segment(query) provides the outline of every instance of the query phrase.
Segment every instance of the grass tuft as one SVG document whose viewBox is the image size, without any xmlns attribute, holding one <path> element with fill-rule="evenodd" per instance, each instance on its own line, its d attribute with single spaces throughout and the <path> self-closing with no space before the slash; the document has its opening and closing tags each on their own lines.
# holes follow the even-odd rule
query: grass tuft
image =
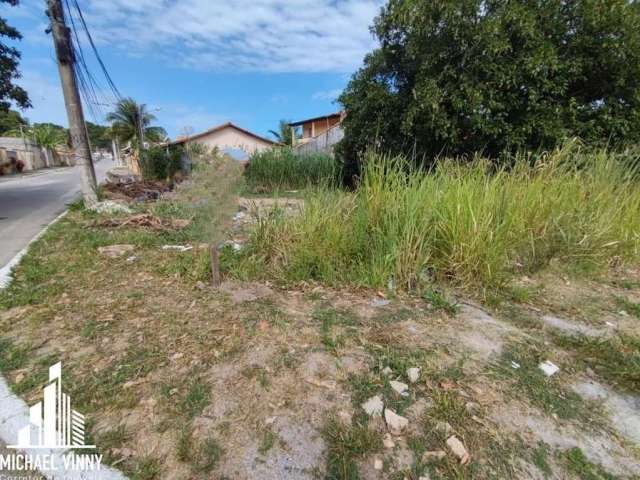
<svg viewBox="0 0 640 480">
<path fill-rule="evenodd" d="M 249 186 L 259 192 L 298 189 L 313 186 L 329 186 L 336 185 L 340 178 L 340 169 L 338 163 L 332 156 L 322 153 L 304 154 L 296 153 L 292 148 L 279 148 L 256 153 L 252 156 L 245 172 L 245 177 Z"/>
<path fill-rule="evenodd" d="M 364 425 L 359 424 L 351 425 L 346 425 L 335 417 L 330 417 L 323 428 L 322 432 L 327 448 L 327 468 L 325 480 L 356 480 L 360 478 L 357 460 L 361 458 L 368 453 L 380 450 L 382 446 L 381 436 Z"/>
<path fill-rule="evenodd" d="M 553 259 L 559 259 L 575 272 L 605 269 L 612 260 L 632 261 L 640 257 L 640 191 L 633 171 L 618 157 L 608 152 L 583 152 L 572 146 L 551 153 L 532 166 L 527 159 L 519 159 L 509 168 L 498 168 L 481 158 L 465 163 L 444 159 L 431 173 L 411 168 L 406 160 L 371 154 L 367 159 L 361 183 L 355 192 L 318 188 L 307 195 L 303 212 L 298 216 L 273 215 L 258 224 L 247 248 L 236 261 L 248 271 L 290 282 L 317 280 L 336 285 L 349 283 L 361 286 L 409 290 L 427 288 L 435 280 L 444 280 L 459 286 L 477 289 L 486 296 L 507 286 L 513 277 L 545 268 Z M 248 259 L 254 262 L 253 268 L 246 267 Z"/>
</svg>

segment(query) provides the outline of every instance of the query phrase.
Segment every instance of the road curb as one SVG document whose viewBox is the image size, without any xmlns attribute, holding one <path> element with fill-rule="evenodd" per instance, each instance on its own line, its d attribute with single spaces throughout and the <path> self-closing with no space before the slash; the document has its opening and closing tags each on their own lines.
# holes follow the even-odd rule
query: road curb
<svg viewBox="0 0 640 480">
<path fill-rule="evenodd" d="M 51 226 L 68 214 L 68 210 L 66 210 L 59 215 L 42 229 L 39 233 L 34 236 L 24 248 L 20 251 L 4 266 L 0 270 L 0 290 L 7 288 L 13 280 L 12 271 L 20 262 L 32 244 L 41 238 Z"/>
</svg>

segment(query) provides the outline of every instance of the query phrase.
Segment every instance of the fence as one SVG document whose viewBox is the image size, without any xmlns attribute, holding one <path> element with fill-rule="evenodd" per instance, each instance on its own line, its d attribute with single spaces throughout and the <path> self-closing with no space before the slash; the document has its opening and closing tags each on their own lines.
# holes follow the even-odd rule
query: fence
<svg viewBox="0 0 640 480">
<path fill-rule="evenodd" d="M 332 154 L 335 146 L 344 136 L 344 129 L 338 124 L 321 134 L 304 143 L 295 146 L 296 152 L 303 153 L 323 152 Z"/>
</svg>

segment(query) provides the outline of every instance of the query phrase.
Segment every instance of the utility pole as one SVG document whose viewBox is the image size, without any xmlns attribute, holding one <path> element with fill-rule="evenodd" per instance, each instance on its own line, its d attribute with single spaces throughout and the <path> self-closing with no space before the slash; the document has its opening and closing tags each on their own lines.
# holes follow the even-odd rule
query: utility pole
<svg viewBox="0 0 640 480">
<path fill-rule="evenodd" d="M 71 138 L 76 164 L 80 165 L 82 190 L 85 206 L 90 207 L 97 203 L 97 185 L 80 96 L 76 82 L 75 67 L 75 57 L 72 46 L 70 32 L 65 23 L 64 12 L 61 0 L 46 0 L 48 12 L 58 65 L 70 130 Z"/>
</svg>

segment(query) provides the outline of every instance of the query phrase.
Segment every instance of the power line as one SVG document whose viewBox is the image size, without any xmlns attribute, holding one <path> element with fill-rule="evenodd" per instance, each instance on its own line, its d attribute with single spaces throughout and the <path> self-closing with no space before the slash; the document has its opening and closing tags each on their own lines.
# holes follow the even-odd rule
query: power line
<svg viewBox="0 0 640 480">
<path fill-rule="evenodd" d="M 64 0 L 71 26 L 71 31 L 73 35 L 72 49 L 77 62 L 78 68 L 75 69 L 75 73 L 78 80 L 79 89 L 92 117 L 98 122 L 103 116 L 102 105 L 117 103 L 122 97 L 107 69 L 96 47 L 81 9 L 77 0 L 71 0 L 75 9 L 75 13 L 69 0 Z M 104 90 L 97 80 L 89 67 L 82 44 L 79 32 L 82 29 L 88 40 L 102 72 L 107 82 L 109 92 L 113 98 L 108 98 L 104 94 Z M 80 24 L 76 25 L 76 18 Z"/>
<path fill-rule="evenodd" d="M 84 17 L 77 0 L 73 0 L 74 5 L 76 9 L 82 24 L 87 37 L 95 55 L 98 62 L 112 91 L 117 99 L 120 100 L 122 97 L 111 77 L 96 47 Z"/>
</svg>

